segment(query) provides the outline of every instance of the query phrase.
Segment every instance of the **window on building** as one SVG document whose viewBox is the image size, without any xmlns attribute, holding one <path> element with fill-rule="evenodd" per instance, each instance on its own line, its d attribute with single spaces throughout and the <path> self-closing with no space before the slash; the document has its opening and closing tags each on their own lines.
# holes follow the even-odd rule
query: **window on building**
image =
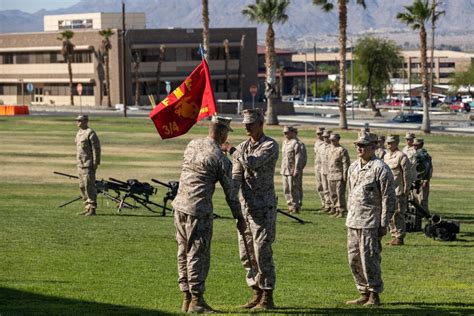
<svg viewBox="0 0 474 316">
<path fill-rule="evenodd" d="M 451 74 L 452 73 L 440 73 L 439 76 L 439 78 L 449 78 Z"/>
<path fill-rule="evenodd" d="M 224 48 L 222 47 L 211 47 L 210 50 L 209 59 L 214 60 L 221 60 L 225 59 Z"/>
<path fill-rule="evenodd" d="M 30 54 L 28 53 L 17 53 L 15 63 L 18 64 L 27 64 L 31 63 L 30 60 Z"/>
<path fill-rule="evenodd" d="M 176 49 L 174 48 L 167 48 L 165 51 L 165 55 L 164 59 L 165 61 L 169 61 L 171 62 L 176 61 Z"/>
<path fill-rule="evenodd" d="M 14 55 L 11 53 L 3 53 L 5 54 L 1 54 L 1 64 L 13 64 L 14 62 Z"/>
<path fill-rule="evenodd" d="M 88 51 L 77 51 L 79 52 L 74 52 L 72 62 L 75 63 L 91 63 L 91 53 Z"/>
<path fill-rule="evenodd" d="M 14 84 L 0 84 L 0 95 L 18 95 L 18 94 L 20 91 L 20 89 L 18 89 L 18 85 Z"/>
<path fill-rule="evenodd" d="M 439 64 L 440 66 L 440 68 L 455 68 L 455 63 L 453 62 L 443 62 Z"/>
<path fill-rule="evenodd" d="M 93 20 L 91 19 L 77 19 L 73 20 L 59 20 L 58 23 L 58 28 L 59 30 L 68 29 L 76 29 L 93 28 Z"/>
</svg>

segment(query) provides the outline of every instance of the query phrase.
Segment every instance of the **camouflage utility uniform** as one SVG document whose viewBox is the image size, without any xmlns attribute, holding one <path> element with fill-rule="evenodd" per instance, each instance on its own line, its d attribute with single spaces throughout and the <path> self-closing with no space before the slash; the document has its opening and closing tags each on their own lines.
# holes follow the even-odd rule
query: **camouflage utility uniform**
<svg viewBox="0 0 474 316">
<path fill-rule="evenodd" d="M 321 205 L 323 207 L 326 205 L 325 200 L 324 190 L 323 188 L 322 177 L 321 156 L 319 151 L 321 146 L 325 144 L 324 140 L 317 139 L 315 142 L 314 147 L 314 164 L 315 172 L 316 188 L 318 193 L 320 197 Z M 322 135 L 322 130 L 317 133 L 321 132 Z"/>
<path fill-rule="evenodd" d="M 79 130 L 76 135 L 75 140 L 77 151 L 77 165 L 80 191 L 85 207 L 86 211 L 94 212 L 97 207 L 97 190 L 95 185 L 96 177 L 96 170 L 100 164 L 101 156 L 101 147 L 99 139 L 95 131 L 90 128 L 80 129 Z"/>
<path fill-rule="evenodd" d="M 172 204 L 174 209 L 174 221 L 176 229 L 176 238 L 178 245 L 178 261 L 179 287 L 182 292 L 190 292 L 194 294 L 202 294 L 205 290 L 205 281 L 208 274 L 210 262 L 210 249 L 213 227 L 213 210 L 212 197 L 215 190 L 215 185 L 218 180 L 222 186 L 228 203 L 235 219 L 241 214 L 240 205 L 237 197 L 237 193 L 234 189 L 232 177 L 232 164 L 222 151 L 220 145 L 213 139 L 208 137 L 203 139 L 192 140 L 188 145 L 185 151 L 178 193 Z"/>
<path fill-rule="evenodd" d="M 303 170 L 306 164 L 307 157 L 305 145 L 297 138 L 285 139 L 282 146 L 282 155 L 281 172 L 284 192 L 287 204 L 290 212 L 297 212 L 301 209 L 303 192 L 302 187 Z"/>
<path fill-rule="evenodd" d="M 397 203 L 395 208 L 395 212 L 390 222 L 390 231 L 393 238 L 402 239 L 406 236 L 405 214 L 407 209 L 408 196 L 410 188 L 410 178 L 409 174 L 411 169 L 411 164 L 406 155 L 397 148 L 393 153 L 389 149 L 384 157 L 384 161 L 391 169 L 394 179 L 394 183 Z"/>
<path fill-rule="evenodd" d="M 324 141 L 319 147 L 317 155 L 320 160 L 321 179 L 321 183 L 323 188 L 324 202 L 323 208 L 326 212 L 330 212 L 333 208 L 331 201 L 329 188 L 328 175 L 329 171 L 328 164 L 328 152 L 331 146 L 328 142 Z M 330 133 L 328 130 L 324 132 L 325 137 L 329 137 Z"/>
<path fill-rule="evenodd" d="M 393 176 L 387 165 L 374 156 L 367 164 L 362 166 L 361 158 L 350 165 L 348 173 L 348 187 L 349 191 L 348 206 L 348 213 L 346 221 L 348 242 L 348 260 L 358 290 L 363 296 L 370 292 L 379 293 L 383 292 L 383 283 L 381 275 L 381 241 L 379 236 L 381 228 L 387 228 L 394 211 L 395 203 L 395 191 L 393 183 Z"/>
<path fill-rule="evenodd" d="M 333 213 L 340 217 L 346 216 L 347 211 L 345 197 L 347 176 L 347 172 L 350 164 L 350 160 L 348 152 L 342 145 L 335 146 L 331 144 L 328 151 L 328 178 L 331 201 L 333 208 Z"/>
<path fill-rule="evenodd" d="M 247 228 L 245 235 L 252 262 L 247 258 L 244 241 L 239 234 L 239 244 L 241 261 L 247 273 L 246 278 L 247 284 L 252 287 L 257 286 L 263 290 L 273 290 L 275 285 L 275 271 L 273 259 L 272 247 L 275 237 L 276 212 L 277 202 L 274 184 L 274 176 L 276 164 L 279 154 L 278 142 L 263 134 L 254 144 L 250 138 L 238 145 L 233 155 L 233 178 L 236 184 L 240 189 L 240 199 L 243 215 L 247 222 Z"/>
</svg>

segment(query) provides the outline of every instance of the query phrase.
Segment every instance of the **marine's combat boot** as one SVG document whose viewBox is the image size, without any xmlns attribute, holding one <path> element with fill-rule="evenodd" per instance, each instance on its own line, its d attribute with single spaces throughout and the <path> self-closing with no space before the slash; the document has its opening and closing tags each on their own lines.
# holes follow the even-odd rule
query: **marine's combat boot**
<svg viewBox="0 0 474 316">
<path fill-rule="evenodd" d="M 338 216 L 337 214 L 336 218 L 344 218 L 345 217 L 345 213 L 343 211 L 339 211 Z"/>
<path fill-rule="evenodd" d="M 261 299 L 259 303 L 254 307 L 253 306 L 252 310 L 264 310 L 275 309 L 275 307 L 273 299 L 273 290 L 263 290 L 263 294 Z"/>
<path fill-rule="evenodd" d="M 183 291 L 183 300 L 181 310 L 182 312 L 186 313 L 188 310 L 191 300 L 192 297 L 190 292 L 189 291 L 185 291 L 184 293 Z"/>
<path fill-rule="evenodd" d="M 389 244 L 393 246 L 399 246 L 404 245 L 404 241 L 403 238 L 395 238 L 391 240 Z"/>
<path fill-rule="evenodd" d="M 187 313 L 204 313 L 208 314 L 211 313 L 215 313 L 215 312 L 205 301 L 202 293 L 198 293 L 200 294 L 192 294 L 191 297 L 191 301 L 188 308 Z"/>
<path fill-rule="evenodd" d="M 379 294 L 374 292 L 370 292 L 370 295 L 368 301 L 363 305 L 366 306 L 379 306 L 381 304 L 380 301 Z"/>
<path fill-rule="evenodd" d="M 89 206 L 85 206 L 85 207 L 84 211 L 77 213 L 77 215 L 85 215 L 90 212 Z"/>
<path fill-rule="evenodd" d="M 333 215 L 337 213 L 337 211 L 335 209 L 331 208 L 330 209 L 328 213 L 329 215 Z"/>
<path fill-rule="evenodd" d="M 88 216 L 92 216 L 96 215 L 96 208 L 92 206 L 91 207 L 90 205 L 89 210 L 86 214 L 83 215 Z"/>
<path fill-rule="evenodd" d="M 346 302 L 347 305 L 362 305 L 368 302 L 370 297 L 370 293 L 361 293 L 361 295 L 358 299 L 347 301 Z"/>
<path fill-rule="evenodd" d="M 261 298 L 262 298 L 263 290 L 257 287 L 258 286 L 253 286 L 252 289 L 252 296 L 248 302 L 241 306 L 241 308 L 250 309 L 254 307 L 260 302 Z"/>
</svg>

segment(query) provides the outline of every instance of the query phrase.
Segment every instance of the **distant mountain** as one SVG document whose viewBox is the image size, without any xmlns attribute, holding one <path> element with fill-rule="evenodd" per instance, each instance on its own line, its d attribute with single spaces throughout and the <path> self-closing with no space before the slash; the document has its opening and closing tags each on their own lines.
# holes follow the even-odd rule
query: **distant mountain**
<svg viewBox="0 0 474 316">
<path fill-rule="evenodd" d="M 313 5 L 311 0 L 292 0 L 288 12 L 289 18 L 286 24 L 275 26 L 278 45 L 296 49 L 312 47 L 312 41 L 322 41 L 328 45 L 334 45 L 338 42 L 327 35 L 338 35 L 338 22 L 337 12 L 326 13 L 320 8 Z M 367 10 L 350 1 L 348 12 L 348 30 L 354 37 L 369 33 L 387 36 L 395 39 L 401 44 L 409 40 L 409 46 L 417 42 L 417 36 L 399 36 L 403 34 L 416 34 L 398 21 L 395 17 L 397 13 L 403 11 L 403 5 L 410 5 L 413 0 L 367 0 Z M 157 28 L 177 27 L 184 28 L 201 28 L 201 0 L 125 0 L 126 12 L 145 12 L 147 17 L 147 28 Z M 95 12 L 121 12 L 121 6 L 122 0 L 82 0 L 77 4 L 65 9 L 47 11 L 43 10 L 31 14 L 15 10 L 0 11 L 0 32 L 4 33 L 19 32 L 35 32 L 43 30 L 43 15 Z M 458 45 L 467 48 L 474 48 L 474 40 L 472 34 L 474 27 L 472 21 L 474 10 L 474 0 L 450 0 L 443 3 L 446 15 L 440 19 L 437 31 L 441 38 L 460 38 Z M 252 24 L 240 13 L 245 6 L 255 2 L 251 0 L 209 0 L 210 27 L 239 27 L 258 26 L 259 41 L 263 42 L 267 26 Z M 456 42 L 447 44 L 452 45 Z"/>
</svg>

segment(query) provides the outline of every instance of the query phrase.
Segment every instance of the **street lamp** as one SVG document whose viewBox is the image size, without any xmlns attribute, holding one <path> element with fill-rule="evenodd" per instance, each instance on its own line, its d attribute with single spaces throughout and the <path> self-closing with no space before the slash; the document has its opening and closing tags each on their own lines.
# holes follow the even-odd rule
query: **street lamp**
<svg viewBox="0 0 474 316">
<path fill-rule="evenodd" d="M 306 52 L 304 53 L 305 57 L 305 91 L 304 102 L 304 106 L 308 105 L 307 104 L 308 91 L 307 87 L 308 83 L 307 68 L 307 54 Z"/>
<path fill-rule="evenodd" d="M 346 39 L 351 43 L 351 105 L 352 117 L 353 121 L 355 119 L 354 106 L 354 61 L 354 47 L 353 43 L 352 36 L 351 37 Z M 347 74 L 346 77 L 347 79 Z"/>
</svg>

